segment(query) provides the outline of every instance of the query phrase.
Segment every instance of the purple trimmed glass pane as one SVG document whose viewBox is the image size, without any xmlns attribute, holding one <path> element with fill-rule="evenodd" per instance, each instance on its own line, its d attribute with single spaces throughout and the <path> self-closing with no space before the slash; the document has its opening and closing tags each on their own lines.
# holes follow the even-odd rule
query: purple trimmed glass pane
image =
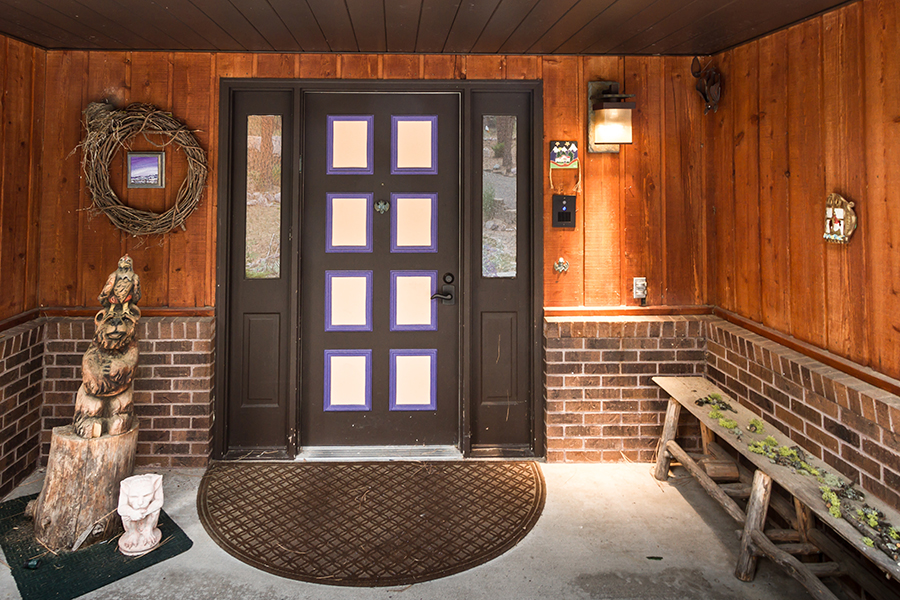
<svg viewBox="0 0 900 600">
<path fill-rule="evenodd" d="M 429 298 L 437 289 L 438 271 L 412 270 L 393 270 L 389 273 L 391 277 L 390 320 L 390 331 L 436 331 L 438 327 L 437 322 L 437 299 Z M 418 281 L 409 282 L 409 289 L 399 290 L 399 286 L 408 287 L 398 282 L 405 278 L 412 278 Z M 417 301 L 427 301 L 426 310 L 422 310 L 424 305 L 414 306 Z M 428 312 L 427 324 L 421 316 L 423 312 Z M 411 299 L 409 293 L 419 296 Z M 416 319 L 411 316 L 421 317 Z M 407 305 L 410 310 L 406 310 Z"/>
<path fill-rule="evenodd" d="M 434 194 L 392 193 L 391 198 L 391 253 L 436 253 L 438 232 L 437 225 L 438 207 L 437 209 L 438 195 Z M 411 212 L 414 217 L 417 207 L 429 206 L 430 202 L 430 217 L 427 223 L 417 222 L 415 218 L 408 218 L 407 212 Z M 421 244 L 411 243 L 410 238 L 417 238 L 413 242 L 421 241 Z M 408 206 L 404 206 L 404 200 L 411 201 Z M 413 207 L 412 202 L 419 206 Z"/>
<path fill-rule="evenodd" d="M 390 357 L 390 387 L 389 410 L 394 411 L 436 411 L 437 374 L 437 349 L 391 349 L 389 353 Z M 428 375 L 423 379 L 420 373 L 409 372 L 401 373 L 398 364 L 398 359 L 408 358 L 428 364 Z M 411 396 L 414 396 L 414 402 L 410 402 Z M 405 370 L 412 366 L 407 364 Z"/>
<path fill-rule="evenodd" d="M 372 349 L 337 349 L 324 351 L 324 389 L 323 408 L 325 412 L 338 411 L 370 411 L 372 406 Z M 339 361 L 346 359 L 364 359 L 364 367 L 362 373 L 365 381 L 359 382 L 360 370 L 350 369 L 344 372 L 335 374 L 333 366 L 340 363 L 333 363 L 333 357 Z"/>
<path fill-rule="evenodd" d="M 325 274 L 325 331 L 372 331 L 373 283 L 373 270 L 327 270 Z M 359 321 L 359 313 L 362 313 L 362 322 L 340 322 L 346 321 L 348 316 L 358 317 L 354 321 Z M 338 294 L 334 293 L 335 284 L 343 279 L 343 284 L 337 284 Z M 334 315 L 335 301 L 337 301 L 338 314 Z M 365 290 L 358 290 L 361 279 Z"/>
<path fill-rule="evenodd" d="M 368 253 L 373 251 L 373 193 L 327 193 L 326 198 L 326 253 Z M 336 203 L 350 203 L 336 209 Z M 362 240 L 358 239 L 362 235 Z"/>
<path fill-rule="evenodd" d="M 438 116 L 415 115 L 403 116 L 391 115 L 391 175 L 436 175 L 438 171 L 437 159 L 438 155 Z M 430 161 L 416 162 L 414 166 L 401 166 L 399 163 L 413 157 L 427 156 L 430 151 Z M 408 140 L 400 140 L 401 135 L 411 135 L 408 139 L 413 141 L 413 147 L 399 147 Z M 408 127 L 425 129 L 420 136 L 418 131 L 408 132 L 399 131 L 406 128 L 403 124 L 409 124 Z M 430 140 L 424 133 L 430 130 Z"/>
<path fill-rule="evenodd" d="M 326 150 L 326 173 L 337 175 L 370 175 L 374 173 L 374 115 L 327 115 Z M 365 132 L 365 146 L 360 153 L 360 147 L 355 145 L 353 136 L 363 131 Z"/>
</svg>

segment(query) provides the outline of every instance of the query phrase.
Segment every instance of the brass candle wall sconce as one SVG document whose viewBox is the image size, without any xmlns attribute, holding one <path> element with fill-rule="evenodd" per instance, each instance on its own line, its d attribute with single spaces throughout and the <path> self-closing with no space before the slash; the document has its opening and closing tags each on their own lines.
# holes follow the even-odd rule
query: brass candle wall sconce
<svg viewBox="0 0 900 600">
<path fill-rule="evenodd" d="M 826 200 L 826 213 L 824 239 L 828 242 L 833 243 L 846 244 L 858 226 L 858 219 L 854 209 L 855 203 L 847 200 L 837 193 L 831 193 Z"/>
</svg>

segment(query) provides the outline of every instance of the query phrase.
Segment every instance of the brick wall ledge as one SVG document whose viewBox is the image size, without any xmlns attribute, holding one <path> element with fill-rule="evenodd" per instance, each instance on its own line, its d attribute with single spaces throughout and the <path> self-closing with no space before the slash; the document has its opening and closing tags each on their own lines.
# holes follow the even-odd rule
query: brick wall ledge
<svg viewBox="0 0 900 600">
<path fill-rule="evenodd" d="M 142 317 L 215 317 L 215 307 L 140 307 Z M 100 308 L 96 307 L 43 307 L 37 310 L 41 317 L 93 317 Z"/>
<path fill-rule="evenodd" d="M 565 317 L 576 318 L 598 316 L 644 315 L 653 316 L 678 315 L 713 315 L 714 307 L 707 305 L 686 305 L 682 306 L 634 306 L 600 307 L 575 306 L 571 307 L 544 307 L 544 317 Z"/>
<path fill-rule="evenodd" d="M 719 385 L 742 404 L 771 423 L 801 446 L 851 480 L 896 508 L 900 507 L 900 397 L 731 322 L 716 319 L 707 323 L 707 377 Z"/>
<path fill-rule="evenodd" d="M 716 307 L 715 315 L 731 323 L 739 326 L 755 334 L 777 343 L 791 350 L 858 379 L 868 384 L 900 397 L 900 381 L 889 376 L 808 343 L 775 330 L 736 314 Z"/>
</svg>

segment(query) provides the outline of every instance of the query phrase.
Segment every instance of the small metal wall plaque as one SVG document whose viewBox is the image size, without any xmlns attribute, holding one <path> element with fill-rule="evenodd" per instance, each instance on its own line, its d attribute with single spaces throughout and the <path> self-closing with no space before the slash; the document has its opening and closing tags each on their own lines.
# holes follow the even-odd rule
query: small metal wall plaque
<svg viewBox="0 0 900 600">
<path fill-rule="evenodd" d="M 837 193 L 831 193 L 826 200 L 826 214 L 824 238 L 827 242 L 846 244 L 857 227 L 857 215 L 853 209 L 855 203 L 847 200 Z"/>
</svg>

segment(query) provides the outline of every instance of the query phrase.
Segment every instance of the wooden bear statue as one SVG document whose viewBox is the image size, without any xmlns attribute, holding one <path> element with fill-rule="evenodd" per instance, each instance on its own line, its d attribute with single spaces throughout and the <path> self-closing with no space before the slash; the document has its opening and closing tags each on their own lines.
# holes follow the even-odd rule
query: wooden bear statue
<svg viewBox="0 0 900 600">
<path fill-rule="evenodd" d="M 74 421 L 74 431 L 82 438 L 92 438 L 104 435 L 118 435 L 129 431 L 133 425 L 132 382 L 138 359 L 138 345 L 135 329 L 141 315 L 136 303 L 140 293 L 117 298 L 118 302 L 107 302 L 105 308 L 95 315 L 95 335 L 82 360 L 82 384 L 77 392 Z M 131 259 L 126 256 L 119 261 L 120 271 L 125 258 L 130 271 Z M 115 272 L 109 276 L 111 280 L 117 276 Z"/>
</svg>

